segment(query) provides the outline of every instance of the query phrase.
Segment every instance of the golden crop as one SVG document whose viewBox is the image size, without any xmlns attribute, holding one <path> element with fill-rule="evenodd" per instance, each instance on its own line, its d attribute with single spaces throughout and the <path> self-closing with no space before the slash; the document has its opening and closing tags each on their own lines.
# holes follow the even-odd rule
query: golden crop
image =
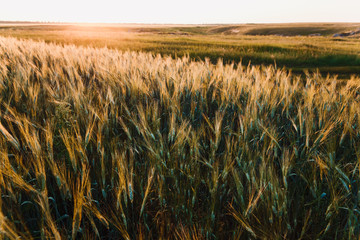
<svg viewBox="0 0 360 240">
<path fill-rule="evenodd" d="M 323 78 L 318 74 L 307 74 L 305 79 L 275 67 L 236 66 L 192 61 L 186 57 L 179 59 L 163 58 L 152 54 L 56 45 L 0 37 L 0 236 L 4 239 L 67 239 L 152 239 L 169 238 L 190 239 L 281 239 L 354 238 L 360 234 L 359 190 L 360 132 L 360 79 L 353 77 L 345 82 L 337 81 L 336 77 Z"/>
</svg>

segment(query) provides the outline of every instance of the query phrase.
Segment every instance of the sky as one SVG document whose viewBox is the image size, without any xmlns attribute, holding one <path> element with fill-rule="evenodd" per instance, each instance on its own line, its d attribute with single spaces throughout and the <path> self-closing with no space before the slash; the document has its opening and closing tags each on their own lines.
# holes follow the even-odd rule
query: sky
<svg viewBox="0 0 360 240">
<path fill-rule="evenodd" d="M 180 0 L 176 1 L 168 0 L 0 0 L 0 21 L 35 21 L 58 22 L 79 22 L 102 23 L 151 23 L 196 24 L 229 23 L 268 23 L 291 22 L 360 22 L 360 0 L 236 0 Z"/>
</svg>

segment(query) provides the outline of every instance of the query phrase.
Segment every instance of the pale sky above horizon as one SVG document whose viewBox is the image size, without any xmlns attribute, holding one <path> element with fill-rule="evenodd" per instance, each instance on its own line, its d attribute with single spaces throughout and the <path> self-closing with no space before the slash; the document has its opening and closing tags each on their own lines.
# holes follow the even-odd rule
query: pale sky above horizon
<svg viewBox="0 0 360 240">
<path fill-rule="evenodd" d="M 220 0 L 216 1 L 210 0 L 184 0 L 180 1 L 160 0 L 129 0 L 127 1 L 121 0 L 13 0 L 0 0 L 0 21 L 35 21 L 68 22 L 113 23 L 153 23 L 194 24 L 219 23 L 268 23 L 291 22 L 360 22 L 360 0 L 258 0 Z"/>
</svg>

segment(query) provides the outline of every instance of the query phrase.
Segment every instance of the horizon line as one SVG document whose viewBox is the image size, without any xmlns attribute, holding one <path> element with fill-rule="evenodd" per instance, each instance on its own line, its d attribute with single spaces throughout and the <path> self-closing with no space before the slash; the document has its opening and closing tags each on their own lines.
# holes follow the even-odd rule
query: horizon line
<svg viewBox="0 0 360 240">
<path fill-rule="evenodd" d="M 118 24 L 131 25 L 129 24 L 138 25 L 236 25 L 259 24 L 360 24 L 360 22 L 344 21 L 335 22 L 327 21 L 319 21 L 313 22 L 309 21 L 277 22 L 248 22 L 216 23 L 159 23 L 155 22 L 151 23 L 137 22 L 91 22 L 81 21 L 77 22 L 59 21 L 46 21 L 20 20 L 0 20 L 0 23 L 40 23 L 45 24 L 43 23 L 50 24 Z"/>
</svg>

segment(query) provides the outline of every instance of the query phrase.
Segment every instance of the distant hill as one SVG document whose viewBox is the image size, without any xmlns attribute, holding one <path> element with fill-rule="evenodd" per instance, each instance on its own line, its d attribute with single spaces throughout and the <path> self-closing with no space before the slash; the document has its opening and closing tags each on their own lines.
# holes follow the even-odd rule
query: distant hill
<svg viewBox="0 0 360 240">
<path fill-rule="evenodd" d="M 242 35 L 257 35 L 264 36 L 268 35 L 289 36 L 332 36 L 335 34 L 340 34 L 354 31 L 355 32 L 360 29 L 360 23 L 291 23 L 287 24 L 248 24 L 240 25 L 222 26 L 214 27 L 209 29 L 209 33 L 235 34 Z"/>
<path fill-rule="evenodd" d="M 45 22 L 7 21 L 0 21 L 0 26 L 22 25 L 27 26 L 32 25 L 36 26 L 43 25 L 48 25 L 52 26 L 57 25 L 78 28 L 80 25 L 84 30 L 88 27 L 95 28 L 105 28 L 130 32 L 181 35 L 191 35 L 195 34 L 206 35 L 220 34 L 229 35 L 238 35 L 265 36 L 269 35 L 280 36 L 324 36 L 347 37 L 360 36 L 360 23 L 292 23 L 270 24 L 197 24 L 192 25 L 180 24 L 137 24 L 133 23 L 125 24 L 108 23 L 104 24 L 100 23 L 92 24 L 94 23 L 49 23 Z"/>
</svg>

